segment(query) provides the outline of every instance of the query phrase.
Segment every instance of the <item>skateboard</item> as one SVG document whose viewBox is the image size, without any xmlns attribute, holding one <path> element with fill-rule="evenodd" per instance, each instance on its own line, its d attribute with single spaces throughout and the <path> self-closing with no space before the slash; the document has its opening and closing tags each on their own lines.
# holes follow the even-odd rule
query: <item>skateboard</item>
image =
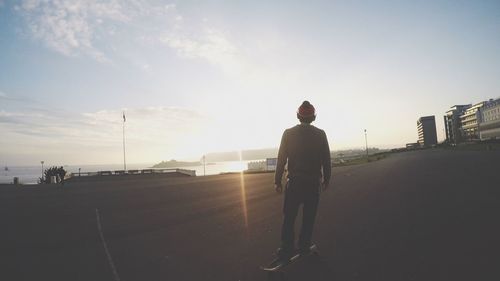
<svg viewBox="0 0 500 281">
<path fill-rule="evenodd" d="M 276 258 L 270 263 L 266 266 L 262 266 L 260 267 L 262 271 L 268 272 L 268 276 L 271 277 L 273 273 L 279 273 L 282 280 L 284 280 L 284 274 L 282 270 L 288 265 L 289 265 L 301 259 L 311 255 L 319 255 L 318 251 L 317 246 L 314 244 L 309 247 L 310 251 L 309 252 L 305 254 L 301 254 L 297 252 L 291 257 L 287 260 L 279 259 L 281 258 Z"/>
</svg>

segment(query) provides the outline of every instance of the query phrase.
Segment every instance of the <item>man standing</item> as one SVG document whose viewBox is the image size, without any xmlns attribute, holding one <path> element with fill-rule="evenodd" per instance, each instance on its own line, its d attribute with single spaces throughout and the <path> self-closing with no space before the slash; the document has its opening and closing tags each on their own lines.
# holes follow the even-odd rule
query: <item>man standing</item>
<svg viewBox="0 0 500 281">
<path fill-rule="evenodd" d="M 322 184 L 323 190 L 328 188 L 331 172 L 330 150 L 326 135 L 324 131 L 311 125 L 316 118 L 315 109 L 308 101 L 304 101 L 297 111 L 297 117 L 301 123 L 284 131 L 279 149 L 277 165 L 275 176 L 275 188 L 278 193 L 283 193 L 282 178 L 286 164 L 288 164 L 288 170 L 283 209 L 284 215 L 281 236 L 281 246 L 278 250 L 278 256 L 285 259 L 293 255 L 295 247 L 294 226 L 299 207 L 303 203 L 303 220 L 298 245 L 300 253 L 306 253 L 311 245 L 311 238 L 319 200 L 319 192 Z"/>
</svg>

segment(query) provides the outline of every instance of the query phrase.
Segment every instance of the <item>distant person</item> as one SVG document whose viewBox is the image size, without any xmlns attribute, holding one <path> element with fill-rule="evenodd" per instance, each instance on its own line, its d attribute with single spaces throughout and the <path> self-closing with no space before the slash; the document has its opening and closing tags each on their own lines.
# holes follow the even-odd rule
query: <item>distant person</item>
<svg viewBox="0 0 500 281">
<path fill-rule="evenodd" d="M 292 256 L 295 250 L 294 226 L 299 207 L 303 203 L 303 220 L 298 245 L 299 252 L 303 254 L 307 253 L 311 245 L 311 240 L 319 199 L 320 187 L 324 190 L 328 188 L 331 176 L 331 157 L 327 137 L 324 131 L 310 124 L 316 119 L 315 107 L 305 100 L 298 109 L 297 114 L 300 124 L 284 131 L 279 149 L 275 178 L 275 189 L 280 195 L 283 191 L 282 181 L 285 165 L 288 164 L 287 182 L 285 188 L 285 192 L 283 209 L 284 217 L 281 234 L 281 246 L 278 250 L 278 257 L 286 259 Z"/>
</svg>

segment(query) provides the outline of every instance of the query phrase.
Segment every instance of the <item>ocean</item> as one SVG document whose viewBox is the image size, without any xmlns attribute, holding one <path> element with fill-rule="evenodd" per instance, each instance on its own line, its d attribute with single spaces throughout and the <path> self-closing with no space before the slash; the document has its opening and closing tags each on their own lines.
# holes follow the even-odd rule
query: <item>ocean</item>
<svg viewBox="0 0 500 281">
<path fill-rule="evenodd" d="M 4 167 L 1 167 L 0 174 L 0 183 L 12 183 L 14 177 L 18 177 L 21 184 L 36 184 L 42 173 L 42 169 L 41 164 L 37 166 L 9 166 L 7 171 Z M 207 163 L 204 170 L 203 165 L 184 167 L 178 167 L 182 169 L 195 170 L 197 176 L 212 175 L 231 172 L 240 172 L 247 169 L 248 162 L 261 161 L 259 160 L 254 160 L 250 161 L 228 161 L 211 163 Z M 85 172 L 110 171 L 119 170 L 123 170 L 123 164 L 111 164 L 109 165 L 65 165 L 64 168 L 69 173 L 78 173 L 80 167 L 82 173 Z M 155 164 L 127 164 L 127 170 L 134 170 L 147 169 Z M 49 168 L 45 164 L 44 169 Z"/>
</svg>

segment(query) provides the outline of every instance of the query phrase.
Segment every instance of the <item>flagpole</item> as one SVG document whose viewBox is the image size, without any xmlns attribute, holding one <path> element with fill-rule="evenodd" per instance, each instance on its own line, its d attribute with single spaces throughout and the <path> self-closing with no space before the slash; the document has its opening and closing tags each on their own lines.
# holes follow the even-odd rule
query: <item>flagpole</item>
<svg viewBox="0 0 500 281">
<path fill-rule="evenodd" d="M 125 120 L 126 122 L 124 111 L 123 113 L 123 154 L 124 168 L 124 172 L 126 172 L 126 162 L 125 145 Z"/>
</svg>

